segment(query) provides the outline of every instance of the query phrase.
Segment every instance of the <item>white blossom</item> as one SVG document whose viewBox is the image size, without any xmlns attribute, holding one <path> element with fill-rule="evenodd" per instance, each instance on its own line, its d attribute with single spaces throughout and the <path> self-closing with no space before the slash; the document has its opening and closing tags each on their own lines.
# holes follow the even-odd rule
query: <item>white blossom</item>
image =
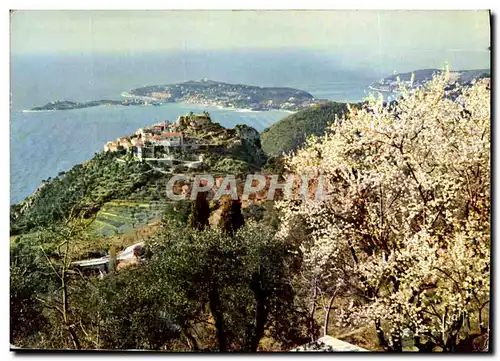
<svg viewBox="0 0 500 361">
<path fill-rule="evenodd" d="M 409 333 L 434 338 L 445 344 L 448 340 L 469 327 L 478 328 L 486 323 L 489 293 L 490 251 L 489 221 L 490 207 L 490 92 L 486 81 L 477 81 L 470 87 L 454 84 L 451 92 L 449 75 L 445 72 L 418 89 L 401 88 L 401 98 L 394 104 L 384 104 L 382 97 L 371 97 L 367 106 L 334 123 L 324 137 L 310 139 L 303 148 L 287 158 L 287 169 L 296 174 L 322 173 L 329 182 L 330 198 L 326 201 L 310 201 L 299 203 L 283 202 L 277 205 L 282 212 L 282 225 L 278 235 L 282 237 L 295 237 L 303 253 L 305 267 L 317 276 L 334 274 L 364 297 L 357 297 L 355 305 L 338 313 L 348 315 L 351 323 L 381 320 L 387 335 Z"/>
</svg>

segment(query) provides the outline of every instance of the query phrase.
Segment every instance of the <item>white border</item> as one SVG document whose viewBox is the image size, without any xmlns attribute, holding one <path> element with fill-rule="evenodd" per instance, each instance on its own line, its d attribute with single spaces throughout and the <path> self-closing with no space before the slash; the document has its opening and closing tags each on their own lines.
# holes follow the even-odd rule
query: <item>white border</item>
<svg viewBox="0 0 500 361">
<path fill-rule="evenodd" d="M 494 14 L 499 15 L 498 1 L 477 0 L 473 1 L 410 1 L 393 0 L 389 1 L 367 1 L 353 0 L 341 2 L 312 0 L 304 1 L 289 0 L 280 2 L 272 0 L 255 0 L 251 2 L 239 0 L 227 1 L 190 0 L 162 1 L 143 0 L 139 1 L 124 0 L 117 2 L 98 0 L 88 0 L 76 3 L 70 3 L 66 1 L 30 1 L 22 0 L 2 2 L 1 20 L 1 44 L 4 51 L 2 58 L 1 88 L 2 110 L 3 117 L 0 123 L 3 140 L 0 144 L 1 196 L 1 231 L 4 250 L 0 252 L 2 258 L 0 262 L 2 273 L 3 306 L 1 314 L 2 336 L 2 357 L 13 358 L 13 353 L 8 352 L 9 326 L 9 305 L 7 298 L 9 292 L 8 243 L 9 235 L 9 211 L 7 206 L 10 202 L 9 187 L 9 101 L 9 20 L 8 9 L 136 9 L 419 9 L 423 10 L 452 9 L 492 9 Z M 121 355 L 89 354 L 81 354 L 79 357 L 97 360 Z M 495 264 L 500 261 L 498 254 L 499 247 L 497 243 L 495 250 Z M 494 343 L 498 348 L 499 330 L 494 333 Z M 495 156 L 495 169 L 499 169 L 500 157 Z M 500 127 L 496 125 L 495 140 L 500 139 L 498 132 Z M 498 210 L 496 210 L 494 223 L 498 224 Z M 57 357 L 67 358 L 73 355 L 68 353 Z M 261 358 L 271 358 L 273 355 L 260 355 Z M 168 355 L 177 359 L 180 355 Z M 334 357 L 347 357 L 344 355 L 335 355 Z M 496 39 L 493 47 L 498 48 Z M 308 354 L 301 357 L 315 357 Z M 496 93 L 495 104 L 498 99 L 498 93 Z M 152 357 L 141 353 L 140 356 Z M 358 355 L 361 357 L 370 355 Z M 413 357 L 423 357 L 414 355 Z"/>
</svg>

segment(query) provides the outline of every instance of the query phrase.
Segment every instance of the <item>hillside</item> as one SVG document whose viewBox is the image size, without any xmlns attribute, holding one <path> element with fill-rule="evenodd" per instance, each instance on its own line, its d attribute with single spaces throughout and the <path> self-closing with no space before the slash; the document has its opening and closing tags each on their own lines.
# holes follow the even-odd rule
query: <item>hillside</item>
<svg viewBox="0 0 500 361">
<path fill-rule="evenodd" d="M 329 102 L 321 105 L 314 106 L 308 109 L 301 110 L 278 121 L 269 128 L 265 129 L 261 137 L 262 147 L 267 154 L 273 156 L 293 151 L 303 144 L 307 137 L 311 135 L 315 135 L 320 136 L 324 134 L 326 128 L 334 120 L 336 115 L 340 117 L 347 112 L 347 107 L 346 103 Z"/>
<path fill-rule="evenodd" d="M 166 175 L 173 172 L 196 173 L 198 169 L 191 169 L 180 161 L 172 166 L 165 166 L 163 162 L 151 160 L 141 160 L 125 149 L 96 153 L 94 157 L 85 163 L 76 165 L 66 172 L 60 172 L 58 176 L 44 180 L 39 188 L 22 202 L 11 206 L 11 236 L 30 232 L 59 222 L 71 214 L 89 218 L 97 215 L 96 223 L 102 226 L 102 233 L 109 234 L 114 228 L 119 233 L 121 229 L 128 229 L 131 224 L 145 224 L 160 217 L 157 209 L 149 209 L 155 202 L 166 203 L 166 185 L 169 179 Z M 178 160 L 202 157 L 204 170 L 220 174 L 240 174 L 259 169 L 266 162 L 266 156 L 261 148 L 259 133 L 253 128 L 246 125 L 238 125 L 233 129 L 229 129 L 209 120 L 205 123 L 194 127 L 188 122 L 178 125 L 185 135 L 200 142 L 210 143 L 211 147 L 201 150 L 170 150 L 170 154 Z M 117 200 L 141 204 L 145 211 L 129 204 L 116 204 Z M 155 147 L 156 153 L 160 151 Z"/>
</svg>

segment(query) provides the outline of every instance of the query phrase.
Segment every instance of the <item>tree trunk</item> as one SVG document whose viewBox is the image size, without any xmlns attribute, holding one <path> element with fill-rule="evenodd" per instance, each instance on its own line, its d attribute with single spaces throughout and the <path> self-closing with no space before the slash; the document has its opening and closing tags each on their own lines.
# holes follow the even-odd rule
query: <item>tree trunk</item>
<svg viewBox="0 0 500 361">
<path fill-rule="evenodd" d="M 333 302 L 335 298 L 335 294 L 333 295 L 332 295 L 329 301 L 327 309 L 324 311 L 326 311 L 323 329 L 324 335 L 325 336 L 329 335 L 328 334 L 328 329 L 329 321 L 330 311 L 332 307 Z"/>
<path fill-rule="evenodd" d="M 67 325 L 67 328 L 69 333 L 71 337 L 71 339 L 75 348 L 75 349 L 79 350 L 80 348 L 80 344 L 73 325 Z"/>
<path fill-rule="evenodd" d="M 311 306 L 310 317 L 310 329 L 311 341 L 315 340 L 315 313 L 316 309 L 317 291 L 317 282 L 316 277 L 313 282 L 313 297 Z"/>
<path fill-rule="evenodd" d="M 214 318 L 217 336 L 219 348 L 219 352 L 226 352 L 227 348 L 226 337 L 224 327 L 224 318 L 223 313 L 221 309 L 221 303 L 219 291 L 217 285 L 212 285 L 209 291 L 209 304 L 211 312 Z"/>
<path fill-rule="evenodd" d="M 395 332 L 397 333 L 392 334 L 393 343 L 391 349 L 391 351 L 396 352 L 402 352 L 402 340 L 401 333 L 398 331 Z"/>
<path fill-rule="evenodd" d="M 378 338 L 379 344 L 384 350 L 386 350 L 388 349 L 388 345 L 386 340 L 385 337 L 384 332 L 381 327 L 380 322 L 381 321 L 377 319 L 375 322 L 376 330 Z"/>
<path fill-rule="evenodd" d="M 73 326 L 69 324 L 68 313 L 69 305 L 68 300 L 68 296 L 66 280 L 66 274 L 64 270 L 61 273 L 61 282 L 62 296 L 63 318 L 64 326 L 70 336 L 70 338 L 75 348 L 76 349 L 80 349 L 80 344 L 77 336 Z"/>
<path fill-rule="evenodd" d="M 422 340 L 420 336 L 416 336 L 418 337 L 414 337 L 414 346 L 418 348 L 419 352 L 432 352 L 433 350 L 437 345 L 436 343 L 429 339 L 425 341 L 427 342 L 423 344 L 422 345 Z"/>
<path fill-rule="evenodd" d="M 255 318 L 255 331 L 251 339 L 251 343 L 250 348 L 251 352 L 256 352 L 258 348 L 259 343 L 264 334 L 265 326 L 268 316 L 268 310 L 266 306 L 267 300 L 267 295 L 263 288 L 261 278 L 259 273 L 258 275 L 254 275 L 254 279 L 252 283 L 252 291 L 253 291 L 256 303 Z"/>
<path fill-rule="evenodd" d="M 193 350 L 194 351 L 196 352 L 199 351 L 199 347 L 195 338 L 188 330 L 184 330 L 183 332 L 186 337 L 190 343 Z"/>
</svg>

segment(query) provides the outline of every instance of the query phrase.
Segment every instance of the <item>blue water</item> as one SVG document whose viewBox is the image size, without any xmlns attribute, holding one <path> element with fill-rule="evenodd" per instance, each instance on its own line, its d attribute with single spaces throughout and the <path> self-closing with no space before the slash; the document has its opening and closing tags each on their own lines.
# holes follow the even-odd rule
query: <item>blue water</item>
<svg viewBox="0 0 500 361">
<path fill-rule="evenodd" d="M 64 111 L 27 113 L 23 110 L 55 100 L 69 100 L 80 101 L 98 99 L 120 99 L 120 93 L 139 86 L 164 83 L 173 83 L 206 77 L 213 80 L 264 86 L 291 86 L 308 91 L 316 97 L 340 101 L 357 101 L 365 96 L 365 89 L 377 77 L 338 67 L 333 58 L 313 56 L 296 52 L 220 52 L 212 53 L 134 54 L 64 55 L 12 56 L 11 61 L 11 131 L 10 135 L 11 155 L 11 203 L 19 202 L 38 188 L 42 179 L 54 176 L 78 163 L 86 161 L 103 148 L 104 143 L 120 136 L 130 134 L 142 126 L 167 119 L 172 120 L 190 111 L 199 112 L 207 109 L 214 120 L 227 127 L 233 127 L 237 124 L 247 124 L 261 131 L 288 114 L 280 111 L 252 112 L 242 112 L 184 104 L 168 104 L 158 107 L 101 107 Z"/>
</svg>

